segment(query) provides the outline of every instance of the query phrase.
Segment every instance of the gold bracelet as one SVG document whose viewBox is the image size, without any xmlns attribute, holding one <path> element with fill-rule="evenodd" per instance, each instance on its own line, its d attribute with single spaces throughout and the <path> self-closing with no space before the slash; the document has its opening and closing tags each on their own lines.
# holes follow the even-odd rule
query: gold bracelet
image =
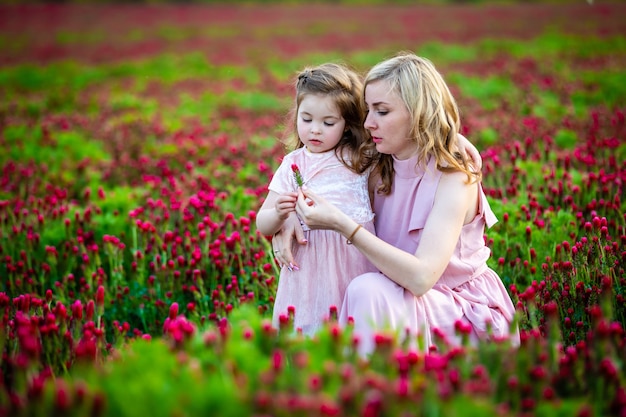
<svg viewBox="0 0 626 417">
<path fill-rule="evenodd" d="M 349 237 L 347 238 L 346 243 L 349 245 L 353 244 L 353 241 L 352 241 L 356 234 L 362 226 L 363 225 L 359 224 L 357 226 Z"/>
</svg>

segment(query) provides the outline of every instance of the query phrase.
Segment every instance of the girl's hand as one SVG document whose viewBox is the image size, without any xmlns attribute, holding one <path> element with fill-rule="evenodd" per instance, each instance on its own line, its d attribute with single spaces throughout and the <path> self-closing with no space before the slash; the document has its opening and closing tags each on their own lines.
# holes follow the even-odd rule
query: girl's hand
<svg viewBox="0 0 626 417">
<path fill-rule="evenodd" d="M 297 196 L 297 194 L 293 193 L 286 193 L 278 196 L 275 203 L 275 209 L 280 219 L 284 220 L 288 218 L 289 214 L 295 212 L 295 208 Z"/>
<path fill-rule="evenodd" d="M 458 146 L 461 152 L 466 154 L 472 161 L 473 164 L 479 172 L 482 167 L 482 158 L 477 148 L 466 138 L 460 134 L 458 136 L 459 141 L 458 142 Z"/>
</svg>

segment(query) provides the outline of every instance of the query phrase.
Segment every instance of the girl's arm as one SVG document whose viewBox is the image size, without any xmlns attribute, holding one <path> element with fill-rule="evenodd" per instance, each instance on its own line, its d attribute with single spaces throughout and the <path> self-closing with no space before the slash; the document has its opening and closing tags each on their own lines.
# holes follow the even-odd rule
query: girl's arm
<svg viewBox="0 0 626 417">
<path fill-rule="evenodd" d="M 296 193 L 291 193 L 279 194 L 270 190 L 265 200 L 257 214 L 256 221 L 256 225 L 259 232 L 266 236 L 271 236 L 280 230 L 288 216 L 295 211 L 295 206 L 297 195 Z"/>
<path fill-rule="evenodd" d="M 371 209 L 374 213 L 375 212 L 374 201 L 374 199 L 376 191 L 376 187 L 379 179 L 380 179 L 380 175 L 376 175 L 376 174 L 370 171 L 368 178 L 368 190 Z"/>
<path fill-rule="evenodd" d="M 334 206 L 315 194 L 307 190 L 305 196 L 313 202 L 309 205 L 305 200 L 303 193 L 299 193 L 296 211 L 310 228 L 330 228 L 349 238 L 356 231 L 351 239 L 354 245 L 385 275 L 417 296 L 421 296 L 433 286 L 447 267 L 459 238 L 463 224 L 470 222 L 476 214 L 478 201 L 477 183 L 466 184 L 467 176 L 463 173 L 455 172 L 442 175 L 435 198 L 434 205 L 425 225 L 419 246 L 413 255 L 385 242 L 363 228 L 358 228 L 358 224 Z"/>
<path fill-rule="evenodd" d="M 482 167 L 482 158 L 477 148 L 466 138 L 462 135 L 458 133 L 458 146 L 461 152 L 464 152 L 472 161 L 477 170 L 480 170 Z"/>
</svg>

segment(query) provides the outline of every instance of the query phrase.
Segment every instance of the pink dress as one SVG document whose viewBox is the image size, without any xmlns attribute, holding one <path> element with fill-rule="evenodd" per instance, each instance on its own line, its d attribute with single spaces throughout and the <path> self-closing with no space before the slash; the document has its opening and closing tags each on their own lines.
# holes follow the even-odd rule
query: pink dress
<svg viewBox="0 0 626 417">
<path fill-rule="evenodd" d="M 293 244 L 292 248 L 295 261 L 300 267 L 299 271 L 290 271 L 286 266 L 281 269 L 273 311 L 273 324 L 278 328 L 279 316 L 287 313 L 290 306 L 295 307 L 294 329 L 301 329 L 304 334 L 310 335 L 320 328 L 329 315 L 331 306 L 335 306 L 340 312 L 345 291 L 348 284 L 354 277 L 377 269 L 352 245 L 346 244 L 346 239 L 339 233 L 328 230 L 310 230 L 303 224 L 308 245 Z M 276 193 L 292 192 L 297 190 L 291 166 L 297 164 L 305 182 L 305 186 L 332 203 L 369 231 L 374 232 L 373 214 L 368 191 L 368 174 L 358 175 L 351 171 L 339 161 L 334 151 L 322 153 L 311 153 L 304 146 L 286 155 L 273 177 L 268 188 Z"/>
<path fill-rule="evenodd" d="M 377 329 L 393 329 L 403 334 L 408 330 L 415 341 L 418 334 L 427 349 L 437 340 L 433 337 L 437 328 L 451 344 L 461 343 L 455 332 L 455 323 L 459 320 L 472 328 L 470 339 L 474 343 L 479 339 L 511 337 L 514 344 L 518 344 L 519 336 L 516 328 L 512 333 L 510 328 L 515 311 L 512 301 L 498 275 L 487 266 L 486 262 L 490 255 L 490 249 L 484 245 L 484 226 L 491 226 L 497 221 L 480 186 L 479 212 L 471 223 L 464 225 L 457 245 L 448 266 L 433 288 L 418 298 L 379 272 L 364 274 L 354 279 L 347 290 L 340 317 L 340 323 L 346 323 L 350 317 L 354 320 L 355 335 L 359 337 L 359 349 L 362 356 L 374 350 L 374 336 Z M 374 201 L 377 235 L 383 240 L 409 253 L 415 253 L 421 237 L 421 233 L 432 208 L 441 172 L 437 170 L 433 158 L 427 165 L 426 169 L 417 167 L 415 157 L 408 160 L 394 160 L 395 175 L 392 191 L 389 195 L 376 195 Z"/>
</svg>

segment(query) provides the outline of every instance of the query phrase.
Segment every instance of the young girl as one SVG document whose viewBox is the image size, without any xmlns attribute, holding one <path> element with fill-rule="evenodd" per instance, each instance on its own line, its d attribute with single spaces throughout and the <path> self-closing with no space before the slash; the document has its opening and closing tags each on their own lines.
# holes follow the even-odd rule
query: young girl
<svg viewBox="0 0 626 417">
<path fill-rule="evenodd" d="M 345 66 L 330 63 L 311 68 L 306 68 L 297 76 L 295 102 L 292 112 L 296 134 L 291 145 L 294 150 L 285 156 L 268 187 L 269 192 L 257 216 L 256 224 L 259 231 L 268 237 L 280 230 L 288 216 L 294 215 L 298 188 L 302 186 L 323 196 L 365 229 L 374 233 L 373 215 L 368 190 L 368 164 L 361 149 L 366 143 L 367 133 L 363 126 L 364 106 L 361 81 L 358 75 Z M 352 278 L 375 269 L 362 253 L 338 232 L 327 230 L 309 230 L 305 227 L 308 243 L 292 247 L 294 263 L 282 266 L 273 311 L 273 323 L 277 328 L 280 315 L 287 315 L 290 307 L 295 309 L 294 328 L 309 336 L 321 327 L 333 306 L 340 310 L 346 287 Z M 280 252 L 275 250 L 275 257 L 280 261 Z"/>
</svg>

